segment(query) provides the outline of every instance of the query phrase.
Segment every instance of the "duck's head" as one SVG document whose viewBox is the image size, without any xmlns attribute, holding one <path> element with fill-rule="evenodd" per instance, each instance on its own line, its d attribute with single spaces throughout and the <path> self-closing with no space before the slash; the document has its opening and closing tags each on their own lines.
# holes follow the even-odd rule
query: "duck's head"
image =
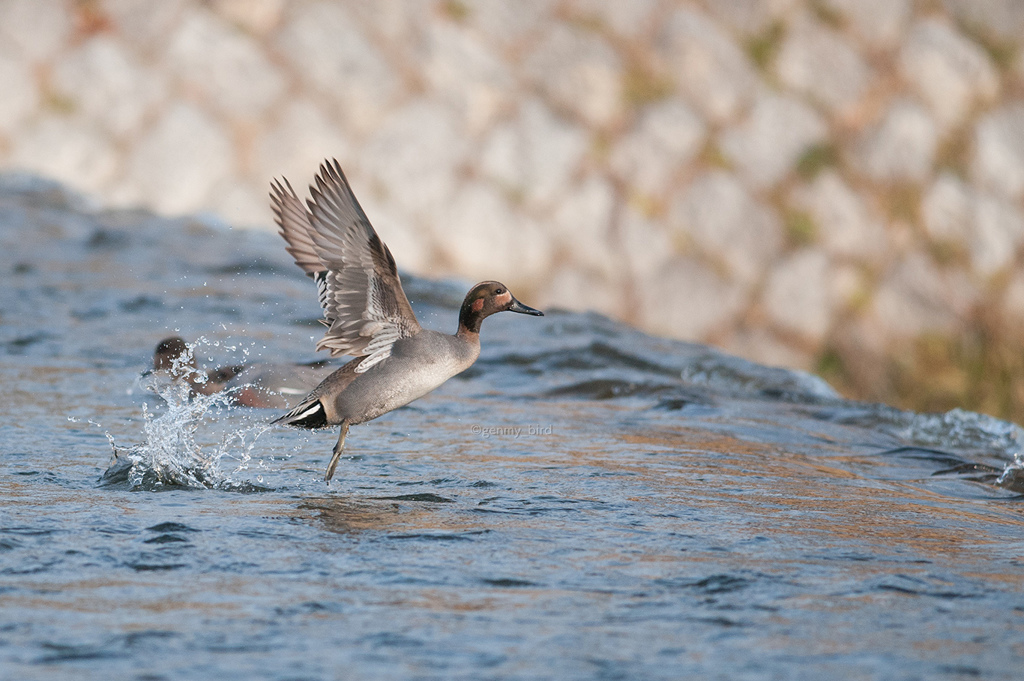
<svg viewBox="0 0 1024 681">
<path fill-rule="evenodd" d="M 163 340 L 157 345 L 153 359 L 153 371 L 168 371 L 173 375 L 184 375 L 192 373 L 195 367 L 195 361 L 185 341 L 179 337 L 171 337 Z"/>
<path fill-rule="evenodd" d="M 473 333 L 479 333 L 480 325 L 483 319 L 498 312 L 508 311 L 537 316 L 543 316 L 543 312 L 525 305 L 516 299 L 505 285 L 495 281 L 486 281 L 478 284 L 469 291 L 462 305 L 460 312 L 460 333 L 464 330 Z"/>
</svg>

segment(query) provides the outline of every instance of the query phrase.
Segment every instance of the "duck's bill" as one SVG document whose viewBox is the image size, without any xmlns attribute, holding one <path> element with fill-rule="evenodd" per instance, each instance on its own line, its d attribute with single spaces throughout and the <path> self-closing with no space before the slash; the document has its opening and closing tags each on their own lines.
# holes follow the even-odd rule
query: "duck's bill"
<svg viewBox="0 0 1024 681">
<path fill-rule="evenodd" d="M 525 305 L 516 299 L 513 298 L 513 302 L 511 307 L 507 309 L 513 312 L 531 315 L 534 316 L 544 316 L 543 312 L 534 308 Z"/>
</svg>

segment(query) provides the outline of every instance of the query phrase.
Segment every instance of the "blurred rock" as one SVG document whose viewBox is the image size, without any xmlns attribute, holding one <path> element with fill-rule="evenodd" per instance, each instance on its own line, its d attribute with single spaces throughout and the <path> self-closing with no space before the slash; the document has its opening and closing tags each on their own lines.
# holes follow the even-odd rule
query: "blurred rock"
<svg viewBox="0 0 1024 681">
<path fill-rule="evenodd" d="M 824 340 L 830 326 L 832 305 L 829 281 L 830 263 L 827 257 L 819 251 L 805 248 L 788 256 L 778 263 L 770 275 L 762 299 L 762 305 L 768 317 L 777 328 L 797 335 L 810 344 L 819 344 Z"/>
<path fill-rule="evenodd" d="M 515 119 L 498 126 L 484 142 L 480 162 L 482 171 L 514 195 L 523 197 L 532 206 L 544 206 L 562 195 L 582 160 L 587 147 L 587 133 L 557 117 L 540 100 L 530 99 L 521 105 Z"/>
<path fill-rule="evenodd" d="M 429 85 L 443 101 L 460 113 L 465 126 L 472 135 L 485 130 L 492 124 L 503 107 L 509 102 L 514 83 L 507 68 L 479 36 L 458 26 L 445 22 L 425 26 L 426 37 L 420 57 L 424 75 Z"/>
<path fill-rule="evenodd" d="M 193 4 L 190 0 L 162 0 L 156 3 L 141 3 L 136 0 L 103 0 L 102 9 L 110 19 L 118 39 L 124 41 L 134 50 L 144 55 L 156 57 L 165 47 L 168 37 L 173 34 L 175 25 L 187 7 Z"/>
<path fill-rule="evenodd" d="M 636 38 L 648 33 L 652 26 L 652 22 L 661 0 L 631 0 L 627 2 L 608 2 L 604 0 L 570 0 L 569 5 L 573 14 L 585 21 L 595 21 L 622 37 Z"/>
<path fill-rule="evenodd" d="M 242 28 L 251 33 L 262 36 L 267 34 L 280 23 L 285 5 L 285 0 L 212 0 L 212 5 L 215 11 L 231 23 Z"/>
<path fill-rule="evenodd" d="M 1001 197 L 982 194 L 977 197 L 972 224 L 974 231 L 974 237 L 969 243 L 972 264 L 974 271 L 983 276 L 988 276 L 1009 268 L 1012 264 L 1024 238 L 1024 218 L 1019 207 Z"/>
<path fill-rule="evenodd" d="M 792 368 L 811 371 L 814 357 L 806 351 L 783 341 L 770 331 L 757 327 L 753 328 L 741 327 L 722 342 L 721 347 L 726 351 L 768 366 Z"/>
<path fill-rule="evenodd" d="M 458 133 L 458 126 L 450 109 L 431 101 L 417 100 L 410 103 L 380 121 L 375 133 L 367 142 L 362 169 L 382 185 L 390 201 L 413 216 L 436 219 L 452 199 L 457 181 L 457 171 L 464 162 L 468 147 L 466 138 Z M 424 135 L 423 130 L 431 130 L 431 135 Z"/>
<path fill-rule="evenodd" d="M 512 4 L 504 0 L 475 0 L 467 5 L 465 21 L 475 27 L 485 35 L 489 44 L 495 44 L 505 49 L 521 47 L 522 43 L 538 33 L 549 24 L 552 11 L 557 4 L 556 0 L 520 0 Z"/>
<path fill-rule="evenodd" d="M 958 313 L 964 310 L 951 309 L 948 286 L 937 266 L 923 254 L 912 253 L 897 263 L 880 285 L 874 297 L 869 313 L 874 317 L 885 334 L 894 339 L 912 339 L 927 333 L 948 333 L 953 331 L 959 322 Z"/>
<path fill-rule="evenodd" d="M 861 169 L 872 179 L 883 182 L 896 180 L 922 182 L 930 174 L 938 143 L 938 132 L 934 122 L 921 107 L 907 100 L 901 100 L 893 104 L 882 119 L 863 139 L 859 151 Z"/>
<path fill-rule="evenodd" d="M 672 206 L 669 221 L 671 228 L 685 235 L 709 258 L 719 258 L 728 269 L 729 275 L 742 287 L 752 285 L 761 275 L 782 247 L 782 232 L 780 222 L 772 209 L 755 201 L 732 175 L 722 171 L 713 171 L 697 178 Z"/>
<path fill-rule="evenodd" d="M 619 56 L 595 33 L 571 30 L 566 24 L 558 23 L 553 25 L 526 57 L 524 64 L 525 71 L 542 92 L 562 109 L 571 111 L 593 126 L 610 126 L 621 116 L 623 102 L 622 85 L 622 67 Z"/>
<path fill-rule="evenodd" d="M 961 20 L 982 28 L 1003 39 L 1018 40 L 1024 32 L 1024 5 L 1018 0 L 942 0 L 942 4 Z"/>
<path fill-rule="evenodd" d="M 1004 199 L 976 192 L 957 178 L 947 173 L 939 177 L 925 196 L 922 205 L 923 220 L 929 235 L 938 242 L 947 245 L 965 244 L 969 253 L 972 270 L 982 277 L 988 277 L 1010 266 L 1024 237 L 1024 217 L 1019 208 Z"/>
<path fill-rule="evenodd" d="M 983 115 L 975 127 L 975 154 L 973 162 L 973 173 L 978 182 L 987 187 L 1015 199 L 1024 198 L 1024 103 L 1015 103 Z"/>
<path fill-rule="evenodd" d="M 552 256 L 549 238 L 534 221 L 513 211 L 505 198 L 494 188 L 484 183 L 474 182 L 460 191 L 435 227 L 435 245 L 456 270 L 474 280 L 497 279 L 518 290 L 528 290 L 533 282 L 549 270 Z"/>
<path fill-rule="evenodd" d="M 555 209 L 551 222 L 554 241 L 569 261 L 601 276 L 610 281 L 617 278 L 622 269 L 617 259 L 618 253 L 613 249 L 612 232 L 612 221 L 615 198 L 613 188 L 607 180 L 591 175 L 578 186 L 571 189 Z"/>
<path fill-rule="evenodd" d="M 693 257 L 680 257 L 668 262 L 654 278 L 653 290 L 639 300 L 639 316 L 641 324 L 654 332 L 684 339 L 708 341 L 715 333 L 723 333 L 739 318 L 747 303 L 747 296 L 741 289 L 731 284 L 706 263 Z"/>
<path fill-rule="evenodd" d="M 72 3 L 68 0 L 52 0 L 40 2 L 39 0 L 4 0 L 0 5 L 0 46 L 8 52 L 22 55 L 31 62 L 39 62 L 52 56 L 65 45 L 72 33 Z"/>
<path fill-rule="evenodd" d="M 138 133 L 146 117 L 152 114 L 158 104 L 166 99 L 168 92 L 166 77 L 141 65 L 113 37 L 101 35 L 84 42 L 58 61 L 53 69 L 52 84 L 54 90 L 75 116 L 85 116 L 93 124 L 121 140 Z"/>
<path fill-rule="evenodd" d="M 195 92 L 231 117 L 253 119 L 261 117 L 266 111 L 284 92 L 285 81 L 276 65 L 266 58 L 254 39 L 238 30 L 216 15 L 204 9 L 191 9 L 185 12 L 177 29 L 170 39 L 165 55 L 166 64 L 188 90 Z"/>
<path fill-rule="evenodd" d="M 268 204 L 267 193 L 262 187 L 258 189 L 249 183 L 233 178 L 228 178 L 217 185 L 213 190 L 211 204 L 215 213 L 219 215 L 233 215 L 232 226 L 243 227 L 265 226 L 273 223 L 273 215 Z"/>
<path fill-rule="evenodd" d="M 671 100 L 650 105 L 642 112 L 634 128 L 615 144 L 610 159 L 610 165 L 620 179 L 629 186 L 649 195 L 660 196 L 667 190 L 675 173 L 690 163 L 701 149 L 704 143 L 705 127 L 700 118 L 681 102 Z"/>
<path fill-rule="evenodd" d="M 827 132 L 825 122 L 813 109 L 796 99 L 774 95 L 769 95 L 759 100 L 745 122 L 722 133 L 720 145 L 723 152 L 739 169 L 748 183 L 755 188 L 764 188 L 776 184 L 791 172 L 800 156 L 812 145 L 823 140 Z"/>
<path fill-rule="evenodd" d="M 759 80 L 746 56 L 729 36 L 705 16 L 688 8 L 679 8 L 667 19 L 660 30 L 656 47 L 671 74 L 692 105 L 713 121 L 720 122 L 737 116 L 753 99 L 759 89 Z"/>
<path fill-rule="evenodd" d="M 0 134 L 8 132 L 37 108 L 39 104 L 39 93 L 31 71 L 26 65 L 11 55 L 5 54 L 4 48 L 0 45 L 0 88 L 4 92 L 0 100 Z"/>
<path fill-rule="evenodd" d="M 859 38 L 869 43 L 872 47 L 887 48 L 896 44 L 901 38 L 911 16 L 912 10 L 911 0 L 822 0 L 825 6 L 839 13 L 849 21 Z"/>
<path fill-rule="evenodd" d="M 794 7 L 799 4 L 799 0 L 711 0 L 705 3 L 708 10 L 716 18 L 733 30 L 742 35 L 748 37 L 756 35 L 770 29 L 773 22 L 781 21 Z"/>
<path fill-rule="evenodd" d="M 973 106 L 993 99 L 999 91 L 999 77 L 991 61 L 982 49 L 959 33 L 945 22 L 932 17 L 917 22 L 911 29 L 900 53 L 900 64 L 903 73 L 919 95 L 931 108 L 941 128 L 951 128 L 960 124 Z"/>
<path fill-rule="evenodd" d="M 434 247 L 434 235 L 428 230 L 411 218 L 397 210 L 392 202 L 378 197 L 360 178 L 347 173 L 361 206 L 381 238 L 388 246 L 400 268 L 400 272 L 429 272 L 437 266 L 438 255 Z"/>
<path fill-rule="evenodd" d="M 558 307 L 574 310 L 591 310 L 619 319 L 626 313 L 627 305 L 624 287 L 618 282 L 609 280 L 605 277 L 575 266 L 558 268 L 553 278 L 540 294 L 538 305 L 543 308 Z"/>
<path fill-rule="evenodd" d="M 663 220 L 652 219 L 644 215 L 631 205 L 627 204 L 622 206 L 618 218 L 619 249 L 615 253 L 624 260 L 635 286 L 643 291 L 652 290 L 655 285 L 653 278 L 674 255 L 674 249 L 668 229 Z"/>
<path fill-rule="evenodd" d="M 782 83 L 795 91 L 808 95 L 831 111 L 841 114 L 856 105 L 864 95 L 871 76 L 868 66 L 849 42 L 838 33 L 828 29 L 816 22 L 805 18 L 792 23 L 775 62 L 775 70 Z"/>
<path fill-rule="evenodd" d="M 887 235 L 881 218 L 865 204 L 864 200 L 845 183 L 839 174 L 833 171 L 822 172 L 810 185 L 801 186 L 793 192 L 792 203 L 812 216 L 817 236 L 823 248 L 833 256 L 870 261 L 883 257 L 888 250 Z"/>
<path fill-rule="evenodd" d="M 830 272 L 828 284 L 829 290 L 829 298 L 833 305 L 833 318 L 838 313 L 854 311 L 864 301 L 869 299 L 873 286 L 873 278 L 870 270 L 864 267 L 850 264 L 836 264 Z"/>
<path fill-rule="evenodd" d="M 179 214 L 187 212 L 197 205 L 202 205 L 213 196 L 213 187 L 227 178 L 234 169 L 232 148 L 226 132 L 215 120 L 190 104 L 174 103 L 164 112 L 154 126 L 145 133 L 133 151 L 128 163 L 130 184 L 124 184 L 118 198 L 121 203 L 140 204 L 166 214 Z"/>
<path fill-rule="evenodd" d="M 459 7 L 463 10 L 462 14 L 469 14 L 468 7 L 457 2 L 445 3 L 432 0 L 374 0 L 374 2 L 362 2 L 345 0 L 345 10 L 356 22 L 356 26 L 382 50 L 391 53 L 401 53 L 404 48 L 417 48 L 422 36 L 423 31 L 429 29 L 433 23 L 465 23 L 459 15 Z"/>
<path fill-rule="evenodd" d="M 344 6 L 320 0 L 315 2 L 289 5 L 284 26 L 277 36 L 277 46 L 282 56 L 315 92 L 330 99 L 353 128 L 362 132 L 372 129 L 398 97 L 401 82 L 373 44 L 361 33 Z"/>
<path fill-rule="evenodd" d="M 32 171 L 93 192 L 99 192 L 105 189 L 117 170 L 117 159 L 112 145 L 102 132 L 88 123 L 62 116 L 46 115 L 36 119 L 30 124 L 22 128 L 12 140 L 10 160 L 15 168 Z"/>
<path fill-rule="evenodd" d="M 922 203 L 922 215 L 924 224 L 929 236 L 936 241 L 953 244 L 960 243 L 969 238 L 970 228 L 972 198 L 966 185 L 950 173 L 944 173 L 938 177 L 924 197 Z"/>
<path fill-rule="evenodd" d="M 269 184 L 272 178 L 287 177 L 297 190 L 303 190 L 312 180 L 317 169 L 325 159 L 346 159 L 344 167 L 348 175 L 352 175 L 358 165 L 347 161 L 354 156 L 350 142 L 340 134 L 340 128 L 324 115 L 320 107 L 306 98 L 296 98 L 288 103 L 266 133 L 259 138 L 253 151 L 253 160 L 258 180 L 265 184 L 269 190 Z"/>
<path fill-rule="evenodd" d="M 1024 327 L 1024 273 L 1018 272 L 1013 275 L 1003 292 L 1002 301 L 1002 309 L 1011 323 L 1018 328 Z"/>
</svg>

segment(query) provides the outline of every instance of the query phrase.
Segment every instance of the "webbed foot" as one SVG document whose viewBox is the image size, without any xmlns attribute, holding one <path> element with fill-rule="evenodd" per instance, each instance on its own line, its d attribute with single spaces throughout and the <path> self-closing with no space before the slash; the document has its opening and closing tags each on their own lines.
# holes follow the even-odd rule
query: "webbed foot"
<svg viewBox="0 0 1024 681">
<path fill-rule="evenodd" d="M 329 485 L 333 476 L 340 457 L 344 449 L 344 445 L 349 426 L 348 422 L 342 422 L 341 429 L 338 440 L 333 450 L 332 457 L 326 470 L 324 479 Z"/>
</svg>

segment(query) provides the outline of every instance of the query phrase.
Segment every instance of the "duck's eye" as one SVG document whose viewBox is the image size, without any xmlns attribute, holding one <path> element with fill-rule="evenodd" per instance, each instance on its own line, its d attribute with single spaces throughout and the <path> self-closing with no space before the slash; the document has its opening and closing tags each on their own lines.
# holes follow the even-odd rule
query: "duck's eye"
<svg viewBox="0 0 1024 681">
<path fill-rule="evenodd" d="M 502 288 L 497 288 L 494 292 L 495 295 L 500 295 L 504 293 L 506 291 Z"/>
</svg>

